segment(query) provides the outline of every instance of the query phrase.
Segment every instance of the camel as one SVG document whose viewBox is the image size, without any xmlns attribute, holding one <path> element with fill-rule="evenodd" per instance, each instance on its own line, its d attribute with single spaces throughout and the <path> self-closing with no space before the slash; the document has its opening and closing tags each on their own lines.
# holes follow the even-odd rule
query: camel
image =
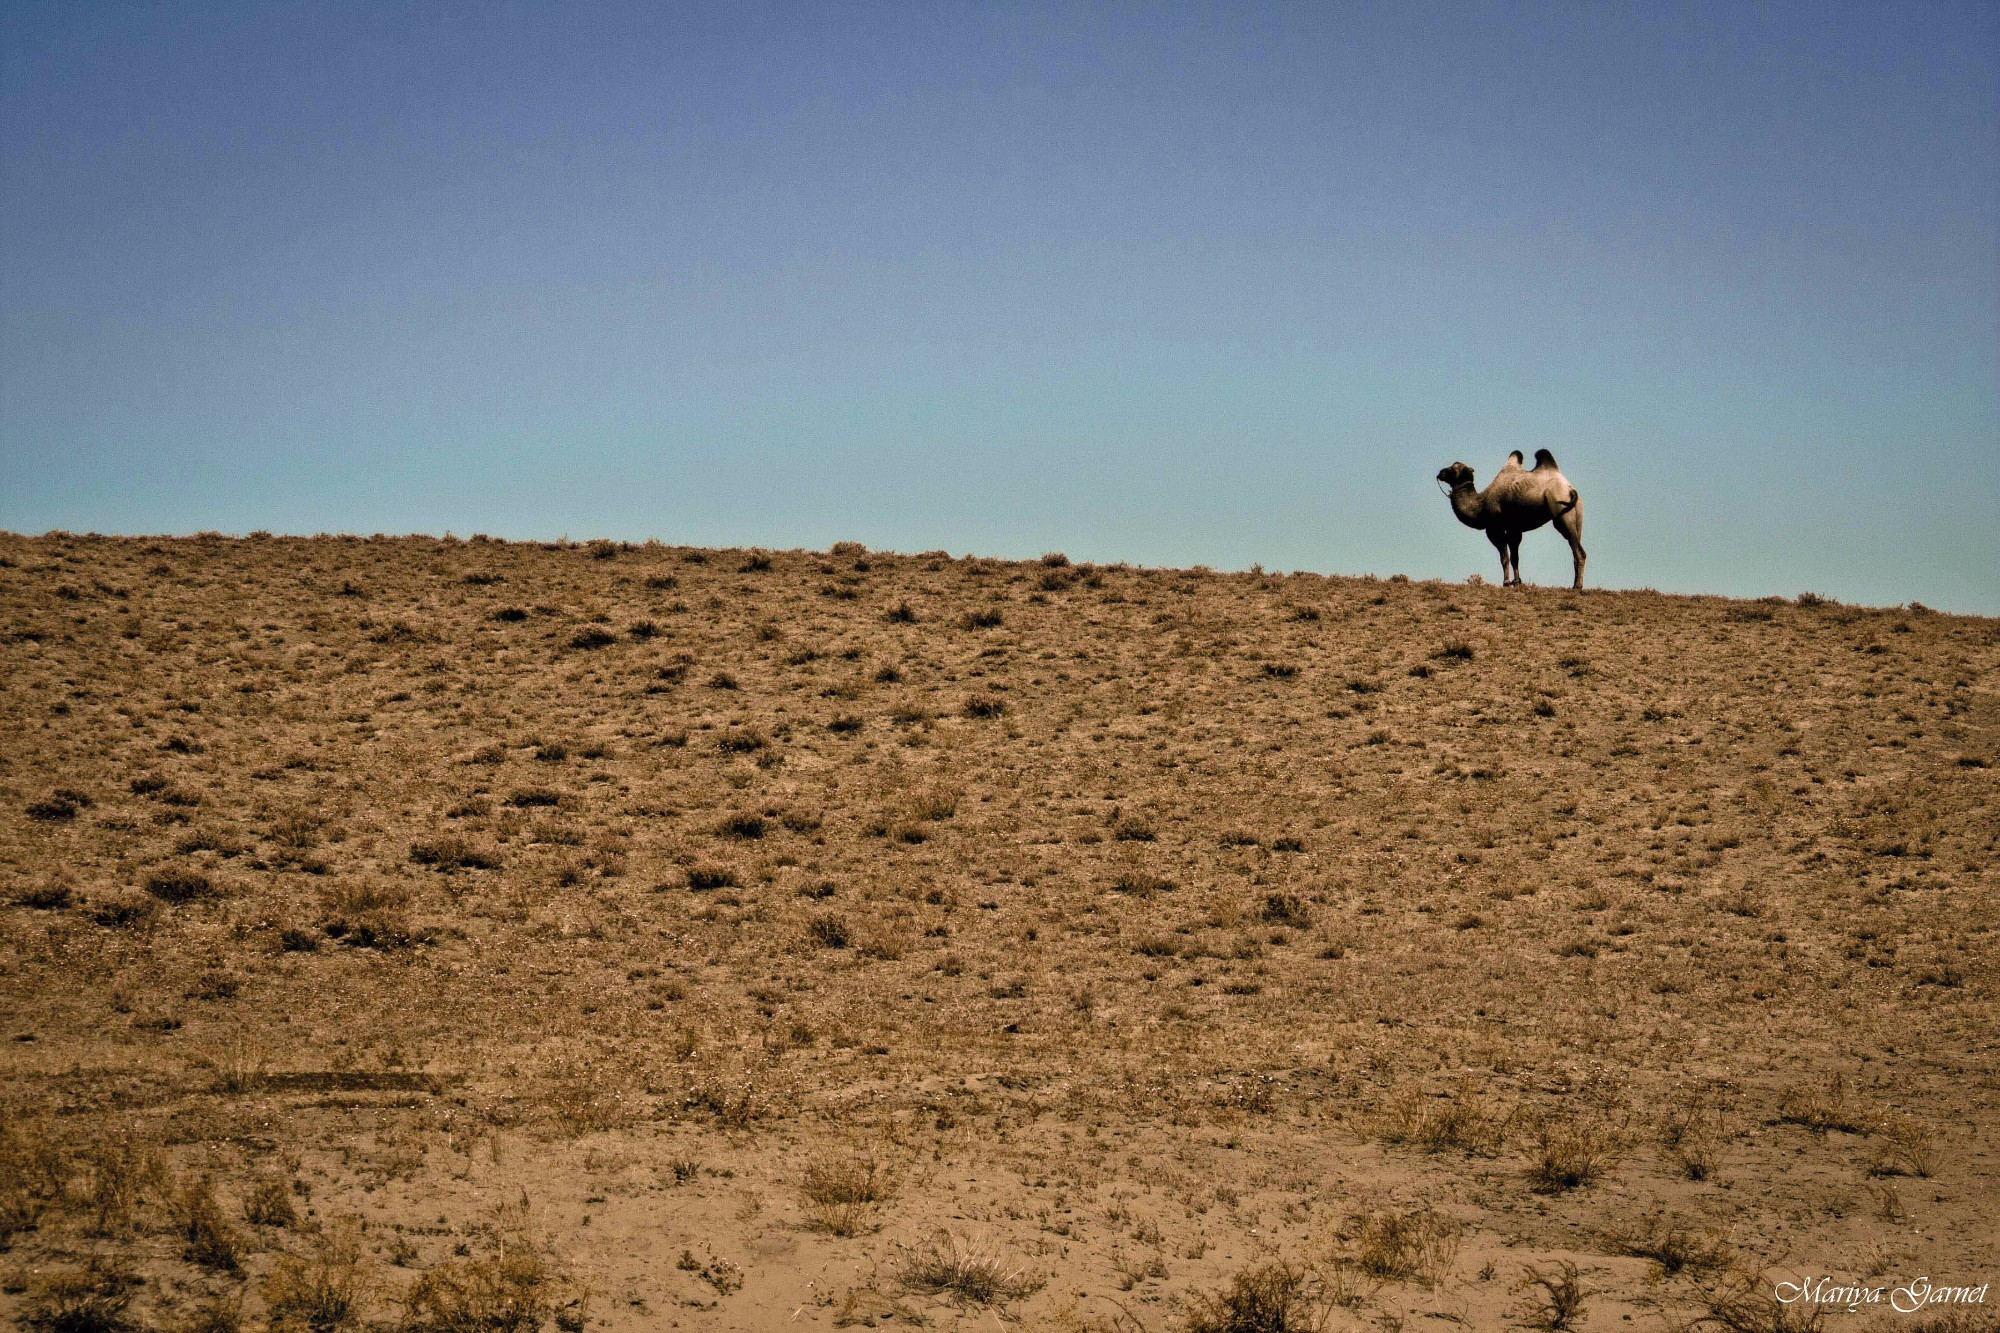
<svg viewBox="0 0 2000 1333">
<path fill-rule="evenodd" d="M 1586 552 L 1582 544 L 1582 512 L 1580 496 L 1560 472 L 1551 451 L 1538 448 L 1533 469 L 1523 469 L 1521 452 L 1512 452 L 1496 477 L 1483 491 L 1476 490 L 1473 471 L 1463 462 L 1454 462 L 1437 474 L 1437 480 L 1447 488 L 1454 512 L 1463 524 L 1484 531 L 1500 557 L 1504 586 L 1520 585 L 1519 547 L 1522 534 L 1551 522 L 1571 547 L 1574 564 L 1574 589 L 1583 589 Z"/>
</svg>

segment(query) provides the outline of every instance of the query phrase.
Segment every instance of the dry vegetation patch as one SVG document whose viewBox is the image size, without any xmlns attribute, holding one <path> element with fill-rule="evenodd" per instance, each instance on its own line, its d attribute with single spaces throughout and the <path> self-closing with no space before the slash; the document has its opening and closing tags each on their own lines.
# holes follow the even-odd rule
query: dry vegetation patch
<svg viewBox="0 0 2000 1333">
<path fill-rule="evenodd" d="M 121 538 L 0 535 L 0 1037 L 0 1315 L 30 1328 L 799 1328 L 1008 1318 L 1079 1330 L 1465 1326 L 1806 1328 L 1770 1291 L 1782 1264 L 1885 1280 L 1990 1278 L 1996 896 L 1999 635 L 1990 621 L 1919 610 L 1282 575 L 907 555 L 416 538 Z"/>
</svg>

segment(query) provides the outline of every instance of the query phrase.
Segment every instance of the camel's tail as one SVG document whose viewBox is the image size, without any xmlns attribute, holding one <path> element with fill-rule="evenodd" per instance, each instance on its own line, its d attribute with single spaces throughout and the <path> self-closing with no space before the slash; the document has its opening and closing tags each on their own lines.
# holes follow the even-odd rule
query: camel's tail
<svg viewBox="0 0 2000 1333">
<path fill-rule="evenodd" d="M 1569 491 L 1567 500 L 1557 506 L 1557 514 L 1567 513 L 1575 508 L 1580 501 L 1580 496 L 1576 489 L 1572 487 Z"/>
</svg>

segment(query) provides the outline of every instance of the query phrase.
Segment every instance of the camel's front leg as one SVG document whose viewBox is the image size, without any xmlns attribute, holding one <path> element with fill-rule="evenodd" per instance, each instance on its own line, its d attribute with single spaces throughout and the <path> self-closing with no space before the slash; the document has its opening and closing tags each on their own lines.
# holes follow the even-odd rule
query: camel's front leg
<svg viewBox="0 0 2000 1333">
<path fill-rule="evenodd" d="M 1508 553 L 1513 570 L 1513 581 L 1516 586 L 1524 585 L 1525 581 L 1522 574 L 1519 552 L 1521 537 L 1519 533 L 1508 535 Z"/>
<path fill-rule="evenodd" d="M 1510 562 L 1510 556 L 1506 534 L 1489 528 L 1487 535 L 1499 556 L 1502 569 L 1502 587 L 1509 586 L 1513 583 L 1513 566 Z"/>
</svg>

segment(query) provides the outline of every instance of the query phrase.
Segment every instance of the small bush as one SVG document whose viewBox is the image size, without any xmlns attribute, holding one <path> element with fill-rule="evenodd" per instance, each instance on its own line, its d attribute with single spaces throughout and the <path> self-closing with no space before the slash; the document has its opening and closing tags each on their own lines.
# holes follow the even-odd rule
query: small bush
<svg viewBox="0 0 2000 1333">
<path fill-rule="evenodd" d="M 695 867 L 686 872 L 687 888 L 692 891 L 705 891 L 738 886 L 739 880 L 734 871 L 718 867 Z"/>
<path fill-rule="evenodd" d="M 244 1218 L 255 1227 L 288 1228 L 296 1224 L 298 1218 L 291 1194 L 284 1182 L 275 1178 L 264 1178 L 253 1186 L 244 1203 Z"/>
<path fill-rule="evenodd" d="M 845 919 L 833 914 L 823 914 L 813 918 L 807 925 L 807 934 L 812 943 L 822 948 L 841 949 L 849 947 L 853 938 L 851 929 Z"/>
<path fill-rule="evenodd" d="M 448 836 L 433 840 L 421 840 L 412 843 L 409 854 L 411 862 L 448 873 L 460 869 L 495 869 L 501 863 L 491 854 L 477 850 L 461 838 Z"/>
<path fill-rule="evenodd" d="M 553 1315 L 565 1289 L 537 1251 L 515 1244 L 493 1258 L 444 1262 L 422 1274 L 403 1298 L 405 1333 L 535 1333 Z M 580 1312 L 580 1301 L 571 1300 L 569 1309 Z"/>
<path fill-rule="evenodd" d="M 927 787 L 913 794 L 904 810 L 909 819 L 930 822 L 943 822 L 956 816 L 961 796 L 957 789 L 946 787 Z"/>
<path fill-rule="evenodd" d="M 55 822 L 73 820 L 81 808 L 89 803 L 87 799 L 78 800 L 76 792 L 60 791 L 43 800 L 31 803 L 25 807 L 25 812 L 30 819 L 46 822 Z"/>
<path fill-rule="evenodd" d="M 582 650 L 592 650 L 608 646 L 616 642 L 616 637 L 602 628 L 591 626 L 579 631 L 568 640 L 568 646 L 573 649 Z"/>
<path fill-rule="evenodd" d="M 997 609 L 990 608 L 967 613 L 962 622 L 964 628 L 971 630 L 997 628 L 1003 623 L 1002 613 Z"/>
<path fill-rule="evenodd" d="M 559 805 L 562 798 L 560 793 L 547 788 L 535 787 L 516 790 L 508 795 L 505 803 L 509 806 L 522 809 L 533 808 L 554 807 Z"/>
<path fill-rule="evenodd" d="M 214 1194 L 212 1184 L 205 1176 L 188 1183 L 175 1193 L 170 1204 L 171 1221 L 183 1244 L 183 1257 L 190 1262 L 219 1271 L 234 1272 L 239 1266 L 239 1235 L 222 1212 Z"/>
<path fill-rule="evenodd" d="M 183 904 L 216 896 L 216 889 L 207 877 L 197 872 L 185 872 L 169 871 L 150 876 L 144 886 L 146 892 L 162 901 L 175 904 Z"/>
<path fill-rule="evenodd" d="M 1259 915 L 1266 922 L 1303 929 L 1311 925 L 1312 917 L 1310 909 L 1301 897 L 1296 894 L 1287 892 L 1273 892 L 1266 895 Z"/>
<path fill-rule="evenodd" d="M 1128 872 L 1117 877 L 1110 886 L 1114 892 L 1128 894 L 1142 899 L 1151 897 L 1156 894 L 1172 891 L 1175 886 L 1172 881 L 1158 876 L 1139 872 Z"/>
<path fill-rule="evenodd" d="M 768 747 L 770 743 L 763 733 L 752 728 L 746 728 L 726 733 L 717 739 L 717 748 L 724 753 L 741 754 L 753 753 Z"/>
<path fill-rule="evenodd" d="M 906 601 L 900 603 L 885 614 L 885 618 L 889 623 L 904 624 L 915 624 L 918 618 L 915 612 Z"/>
<path fill-rule="evenodd" d="M 74 903 L 74 893 L 70 885 L 60 880 L 51 880 L 44 883 L 19 890 L 13 899 L 17 905 L 38 910 L 64 910 Z"/>
<path fill-rule="evenodd" d="M 989 719 L 999 717 L 1007 711 L 1005 701 L 985 696 L 975 696 L 967 700 L 963 706 L 963 713 L 966 717 L 974 719 Z"/>
<path fill-rule="evenodd" d="M 758 840 L 765 836 L 768 826 L 764 818 L 755 814 L 739 813 L 727 817 L 718 828 L 720 835 L 746 840 Z"/>
<path fill-rule="evenodd" d="M 157 912 L 157 902 L 151 898 L 135 895 L 125 895 L 94 904 L 89 911 L 90 919 L 100 926 L 116 929 L 141 927 L 150 924 Z"/>
<path fill-rule="evenodd" d="M 662 632 L 661 628 L 655 621 L 648 619 L 643 619 L 633 623 L 628 627 L 627 632 L 632 638 L 644 641 L 658 637 Z"/>
<path fill-rule="evenodd" d="M 134 1291 L 143 1280 L 116 1262 L 94 1261 L 84 1268 L 58 1268 L 32 1275 L 19 1319 L 21 1327 L 31 1333 L 117 1333 L 134 1327 L 123 1315 Z"/>
<path fill-rule="evenodd" d="M 357 1323 L 365 1307 L 367 1284 L 361 1267 L 362 1257 L 357 1226 L 341 1225 L 318 1233 L 307 1255 L 282 1254 L 274 1260 L 260 1287 L 275 1329 L 303 1329 L 313 1333 L 336 1333 Z"/>
<path fill-rule="evenodd" d="M 828 730 L 836 733 L 849 734 L 863 730 L 864 722 L 862 718 L 852 715 L 843 715 L 835 718 L 827 724 Z"/>
<path fill-rule="evenodd" d="M 1431 654 L 1433 660 L 1446 661 L 1472 661 L 1475 656 L 1475 650 L 1470 644 L 1454 641 L 1445 644 Z"/>
<path fill-rule="evenodd" d="M 510 606 L 498 609 L 492 613 L 491 617 L 494 621 L 506 623 L 515 623 L 527 620 L 528 613 L 525 609 L 517 606 Z"/>
</svg>

